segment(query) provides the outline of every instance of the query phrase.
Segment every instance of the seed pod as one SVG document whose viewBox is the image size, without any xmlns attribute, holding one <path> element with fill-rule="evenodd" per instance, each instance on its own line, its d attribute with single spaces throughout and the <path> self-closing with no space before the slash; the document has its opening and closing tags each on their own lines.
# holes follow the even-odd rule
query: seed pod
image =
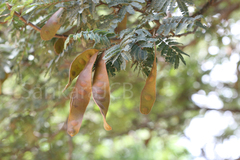
<svg viewBox="0 0 240 160">
<path fill-rule="evenodd" d="M 156 78 L 157 74 L 156 57 L 156 52 L 155 52 L 153 65 L 150 73 L 147 79 L 144 87 L 141 93 L 140 104 L 140 111 L 142 114 L 146 114 L 150 113 L 151 110 L 156 98 Z"/>
<path fill-rule="evenodd" d="M 70 66 L 69 73 L 69 81 L 67 85 L 65 87 L 63 91 L 69 87 L 73 79 L 77 77 L 79 74 L 84 68 L 86 64 L 89 60 L 91 56 L 98 52 L 98 50 L 94 49 L 89 49 L 85 51 L 78 55 L 72 62 Z"/>
<path fill-rule="evenodd" d="M 64 48 L 64 44 L 65 40 L 66 39 L 61 38 L 57 39 L 57 40 L 54 44 L 54 49 L 57 55 L 58 54 L 62 53 L 62 52 Z"/>
<path fill-rule="evenodd" d="M 89 103 L 92 89 L 91 83 L 92 77 L 92 68 L 95 61 L 98 53 L 95 53 L 91 58 L 89 57 L 90 60 L 88 62 L 85 67 L 79 75 L 75 86 L 72 92 L 71 97 L 70 107 L 70 111 L 68 119 L 67 131 L 70 136 L 73 136 L 77 134 L 78 133 L 81 126 L 82 121 L 84 113 L 88 104 Z"/>
<path fill-rule="evenodd" d="M 55 35 L 63 23 L 63 19 L 62 15 L 64 11 L 64 9 L 63 8 L 59 8 L 58 11 L 55 12 L 49 19 L 45 25 L 41 28 L 40 35 L 42 39 L 48 41 L 46 40 L 51 40 Z"/>
<path fill-rule="evenodd" d="M 129 13 L 126 13 L 124 19 L 120 22 L 118 24 L 114 31 L 115 31 L 115 33 L 119 34 L 121 31 L 127 28 L 128 14 Z"/>
<path fill-rule="evenodd" d="M 106 122 L 106 117 L 110 101 L 110 91 L 109 80 L 106 68 L 105 60 L 103 60 L 104 54 L 104 52 L 99 59 L 96 65 L 95 74 L 94 74 L 92 91 L 93 95 L 93 98 L 96 104 L 97 104 L 104 119 L 104 126 L 105 130 L 110 130 L 112 129 L 110 125 Z"/>
</svg>

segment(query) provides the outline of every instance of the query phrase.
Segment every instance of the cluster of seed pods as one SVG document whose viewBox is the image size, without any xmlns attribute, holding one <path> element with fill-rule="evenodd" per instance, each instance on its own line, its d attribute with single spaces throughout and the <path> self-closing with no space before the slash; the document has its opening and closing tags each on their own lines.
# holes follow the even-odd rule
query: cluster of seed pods
<svg viewBox="0 0 240 160">
<path fill-rule="evenodd" d="M 69 79 L 68 83 L 65 87 L 63 91 L 69 87 L 74 78 L 76 78 L 79 74 L 84 68 L 86 64 L 89 60 L 91 56 L 92 56 L 99 51 L 95 49 L 89 49 L 85 51 L 78 55 L 72 62 L 70 66 L 69 73 Z"/>
<path fill-rule="evenodd" d="M 98 50 L 94 49 L 88 49 L 76 57 L 71 64 L 69 71 L 69 81 L 64 90 L 69 87 L 74 78 L 78 77 L 76 84 L 72 92 L 71 97 L 70 108 L 70 112 L 68 120 L 68 127 L 67 132 L 72 136 L 76 135 L 80 129 L 84 113 L 89 102 L 90 101 L 91 93 L 93 93 L 93 98 L 95 102 L 98 106 L 103 117 L 104 123 L 104 128 L 107 130 L 112 130 L 111 126 L 106 122 L 106 117 L 110 101 L 110 92 L 109 81 L 105 61 L 103 60 L 104 54 L 103 52 L 96 63 L 94 78 L 93 79 L 93 86 L 92 83 L 92 69 L 95 62 L 98 54 Z M 140 112 L 143 114 L 148 114 L 151 110 L 156 98 L 156 78 L 157 74 L 156 57 L 156 44 L 155 47 L 155 52 L 153 65 L 150 73 L 147 79 L 144 87 L 141 93 L 140 102 Z M 43 40 L 51 40 L 55 35 L 63 23 L 63 16 L 64 8 L 61 8 L 52 15 L 47 22 L 41 29 L 40 35 Z M 63 50 L 65 39 L 63 38 L 58 38 L 54 45 L 54 49 L 57 54 L 60 54 Z M 126 15 L 122 22 L 118 24 L 116 32 L 126 28 L 127 14 Z"/>
<path fill-rule="evenodd" d="M 107 73 L 105 61 L 103 59 L 104 53 L 100 56 L 95 67 L 95 72 L 93 80 L 93 86 L 92 83 L 92 69 L 99 51 L 95 49 L 90 49 L 85 51 L 76 57 L 72 63 L 69 72 L 69 82 L 65 89 L 69 86 L 74 78 L 79 74 L 76 84 L 73 90 L 71 95 L 70 110 L 67 128 L 67 132 L 72 136 L 76 135 L 79 131 L 83 118 L 83 116 L 90 100 L 91 94 L 93 92 L 93 98 L 95 102 L 99 107 L 104 119 L 104 127 L 107 131 L 112 129 L 106 121 L 106 117 L 110 101 L 110 92 L 109 81 Z"/>
<path fill-rule="evenodd" d="M 79 129 L 80 129 L 84 113 L 88 104 L 90 100 L 91 92 L 92 89 L 91 84 L 91 79 L 92 79 L 91 75 L 92 71 L 92 68 L 97 56 L 97 53 L 95 53 L 90 59 L 83 70 L 80 73 L 75 86 L 73 90 L 71 95 L 70 110 L 68 121 L 68 128 L 67 133 L 68 131 L 69 135 L 73 136 L 78 133 Z"/>
</svg>

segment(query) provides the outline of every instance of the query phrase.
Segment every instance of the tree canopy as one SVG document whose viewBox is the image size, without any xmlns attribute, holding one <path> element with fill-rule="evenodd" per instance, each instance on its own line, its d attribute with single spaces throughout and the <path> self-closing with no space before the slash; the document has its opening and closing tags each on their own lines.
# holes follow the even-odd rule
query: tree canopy
<svg viewBox="0 0 240 160">
<path fill-rule="evenodd" d="M 184 0 L 65 0 L 3 0 L 0 4 L 0 89 L 0 126 L 2 131 L 0 135 L 0 155 L 2 159 L 135 159 L 193 159 L 199 157 L 207 159 L 240 159 L 240 153 L 223 149 L 227 144 L 233 141 L 240 141 L 239 132 L 239 115 L 240 111 L 239 90 L 240 52 L 239 43 L 239 23 L 240 3 L 236 0 L 227 1 L 223 0 L 206 0 L 200 1 Z M 73 108 L 80 104 L 86 107 L 77 116 L 78 111 Z M 80 93 L 78 89 L 84 85 L 91 86 L 89 90 Z M 106 94 L 103 101 L 100 96 L 103 89 Z M 210 117 L 215 117 L 216 121 L 210 118 L 208 123 L 201 123 Z M 83 98 L 74 98 L 74 94 L 82 94 Z M 102 82 L 109 84 L 103 88 L 99 87 Z M 92 98 L 85 96 L 92 92 Z M 74 119 L 77 123 L 70 123 Z"/>
</svg>

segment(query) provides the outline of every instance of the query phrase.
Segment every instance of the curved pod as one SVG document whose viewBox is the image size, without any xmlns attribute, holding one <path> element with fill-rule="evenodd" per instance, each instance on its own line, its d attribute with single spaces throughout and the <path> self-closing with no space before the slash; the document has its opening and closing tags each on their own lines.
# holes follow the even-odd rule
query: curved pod
<svg viewBox="0 0 240 160">
<path fill-rule="evenodd" d="M 154 103 L 156 99 L 156 80 L 157 72 L 156 57 L 156 53 L 157 52 L 155 52 L 153 65 L 150 73 L 147 79 L 144 87 L 141 93 L 140 104 L 140 111 L 142 114 L 146 114 L 150 113 L 151 110 Z M 156 49 L 154 50 L 156 51 Z"/>
<path fill-rule="evenodd" d="M 99 56 L 99 59 L 96 65 L 95 74 L 94 74 L 92 91 L 93 95 L 93 98 L 96 104 L 97 104 L 104 119 L 104 126 L 105 130 L 110 130 L 112 129 L 110 125 L 106 122 L 106 116 L 108 111 L 110 100 L 110 91 L 109 80 L 106 68 L 105 60 L 103 60 L 104 54 L 103 52 L 100 58 Z"/>
<path fill-rule="evenodd" d="M 64 8 L 59 8 L 58 11 L 55 12 L 49 19 L 45 25 L 41 28 L 40 35 L 42 39 L 47 41 L 52 39 L 55 35 L 63 23 L 62 17 L 63 11 L 64 13 Z"/>
<path fill-rule="evenodd" d="M 61 38 L 57 39 L 57 40 L 54 44 L 54 49 L 57 55 L 63 52 L 64 48 L 64 44 L 65 40 L 64 38 Z"/>
<path fill-rule="evenodd" d="M 85 67 L 79 75 L 75 86 L 72 92 L 71 97 L 70 107 L 70 111 L 68 119 L 67 131 L 70 136 L 72 136 L 76 135 L 79 131 L 86 108 L 90 100 L 91 93 L 92 89 L 91 83 L 92 77 L 92 68 L 97 56 L 98 52 L 91 57 L 88 58 L 90 59 L 88 62 Z"/>
<path fill-rule="evenodd" d="M 68 83 L 65 87 L 63 91 L 69 87 L 73 79 L 77 77 L 82 70 L 83 70 L 85 66 L 88 62 L 91 56 L 98 52 L 98 50 L 94 49 L 89 49 L 87 50 L 86 50 L 80 54 L 76 57 L 75 58 L 72 62 L 70 66 L 69 73 L 69 79 Z"/>
</svg>

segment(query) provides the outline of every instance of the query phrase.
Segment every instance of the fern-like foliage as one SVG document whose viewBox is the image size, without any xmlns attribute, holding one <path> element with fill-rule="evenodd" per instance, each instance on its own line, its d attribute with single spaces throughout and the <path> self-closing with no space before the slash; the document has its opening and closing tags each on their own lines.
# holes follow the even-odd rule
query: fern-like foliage
<svg viewBox="0 0 240 160">
<path fill-rule="evenodd" d="M 116 70 L 123 69 L 125 69 L 126 66 L 126 62 L 131 61 L 135 62 L 136 61 L 140 62 L 141 63 L 147 59 L 148 55 L 147 47 L 148 48 L 152 48 L 153 44 L 153 41 L 157 41 L 157 39 L 151 38 L 152 36 L 150 32 L 144 29 L 133 29 L 129 30 L 125 30 L 120 33 L 121 43 L 113 46 L 107 50 L 106 49 L 105 59 L 108 63 L 111 62 L 113 66 L 117 66 L 120 68 L 116 68 Z"/>
<path fill-rule="evenodd" d="M 150 10 L 154 10 L 156 12 L 161 12 L 159 11 L 163 12 L 166 12 L 168 6 L 170 5 L 171 1 L 172 0 L 153 0 L 149 8 L 147 9 Z"/>
<path fill-rule="evenodd" d="M 0 6 L 0 14 L 5 14 L 9 16 L 4 17 L 4 21 L 8 21 L 8 25 L 12 23 L 16 30 L 23 30 L 31 34 L 31 27 L 27 28 L 27 24 L 22 22 L 20 18 L 14 15 L 15 11 L 19 13 L 27 22 L 31 22 L 39 28 L 41 28 L 51 16 L 60 8 L 64 8 L 63 16 L 64 22 L 57 34 L 63 34 L 66 38 L 63 53 L 50 60 L 49 70 L 51 71 L 55 65 L 60 62 L 58 60 L 64 57 L 64 53 L 69 52 L 74 47 L 75 41 L 79 41 L 83 43 L 87 43 L 89 47 L 95 48 L 101 51 L 105 50 L 105 59 L 107 63 L 108 74 L 115 75 L 115 72 L 125 69 L 128 62 L 131 62 L 134 67 L 146 75 L 148 75 L 152 66 L 154 54 L 154 41 L 159 51 L 166 61 L 174 65 L 174 68 L 178 68 L 180 62 L 186 65 L 183 55 L 188 55 L 176 46 L 181 45 L 170 37 L 179 37 L 183 34 L 193 33 L 199 27 L 205 29 L 207 28 L 201 22 L 202 16 L 200 15 L 193 17 L 189 15 L 188 7 L 195 4 L 193 0 L 154 0 L 150 1 L 142 0 L 60 0 L 37 0 L 29 1 L 3 0 Z M 116 33 L 115 32 L 116 29 L 126 16 L 131 18 L 135 16 L 134 20 L 128 20 L 127 27 Z M 166 13 L 175 13 L 179 9 L 182 15 L 168 17 Z M 47 42 L 43 42 L 43 45 L 54 43 L 55 39 Z M 74 28 L 73 32 L 69 36 L 68 30 Z M 11 5 L 11 9 L 7 8 L 6 1 Z M 40 38 L 38 33 L 36 38 Z"/>
<path fill-rule="evenodd" d="M 95 41 L 93 48 L 100 49 L 108 48 L 110 45 L 111 44 L 109 38 L 115 36 L 115 35 L 116 34 L 105 31 L 97 29 L 96 30 L 88 31 L 81 31 L 80 33 L 74 34 L 70 34 L 66 40 L 64 45 L 64 49 L 66 49 L 71 39 L 76 40 L 81 40 L 83 39 L 87 41 Z"/>
<path fill-rule="evenodd" d="M 175 16 L 176 17 L 172 17 L 165 19 L 163 19 L 163 21 L 160 27 L 158 28 L 157 33 L 158 34 L 160 35 L 161 33 L 163 36 L 167 36 L 170 32 L 171 30 L 176 36 L 182 29 L 186 28 L 188 32 L 194 25 L 200 25 L 196 23 L 199 21 L 195 21 L 203 17 L 201 16 L 197 16 L 193 18 L 191 17 Z"/>
<path fill-rule="evenodd" d="M 168 39 L 164 38 L 162 39 L 160 39 L 160 43 L 158 45 L 158 51 L 161 51 L 161 55 L 165 57 L 165 61 L 170 63 L 173 64 L 175 69 L 177 69 L 179 66 L 180 59 L 186 66 L 186 63 L 183 57 L 183 55 L 190 56 L 177 47 L 177 45 L 180 45 L 181 44 L 177 42 L 172 39 Z"/>
<path fill-rule="evenodd" d="M 194 5 L 193 2 L 193 0 L 153 0 L 151 4 L 148 8 L 148 11 L 152 11 L 153 10 L 155 12 L 163 12 L 165 13 L 168 9 L 168 11 L 173 12 L 176 7 L 175 8 L 175 3 L 177 3 L 177 5 L 181 11 L 183 15 L 189 16 L 188 7 L 188 5 Z"/>
</svg>

